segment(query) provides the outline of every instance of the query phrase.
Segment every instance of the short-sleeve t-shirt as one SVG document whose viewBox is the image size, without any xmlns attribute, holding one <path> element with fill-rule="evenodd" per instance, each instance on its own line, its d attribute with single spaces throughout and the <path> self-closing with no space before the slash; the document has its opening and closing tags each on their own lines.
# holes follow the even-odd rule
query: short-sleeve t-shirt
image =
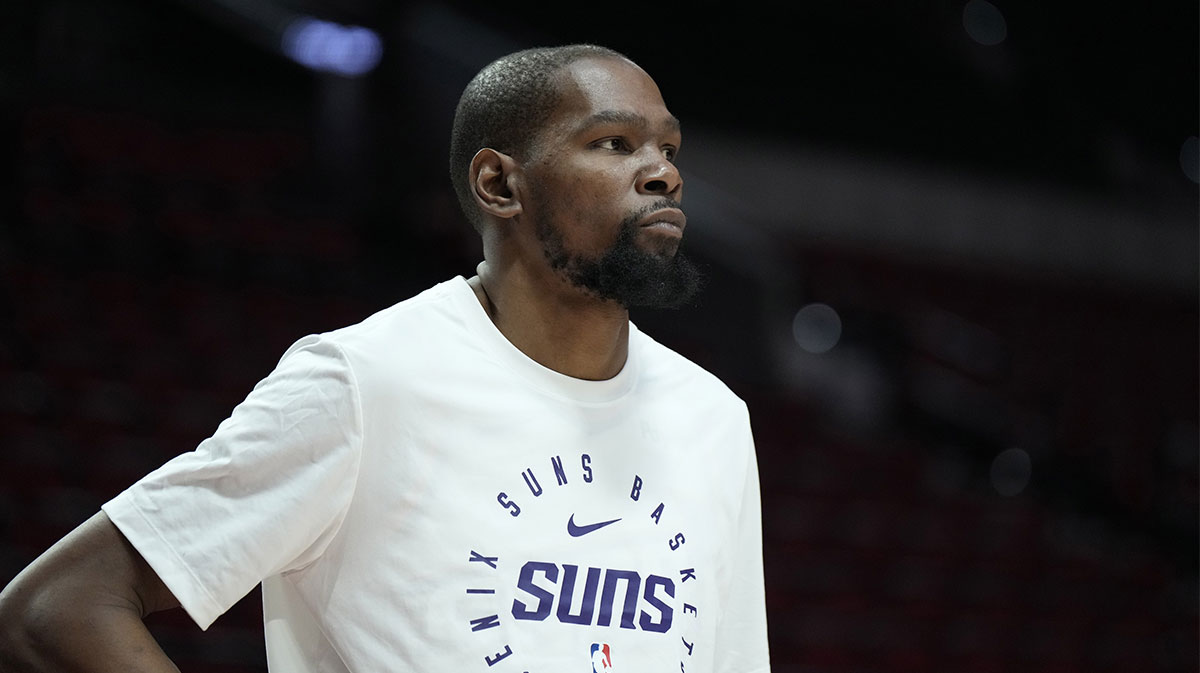
<svg viewBox="0 0 1200 673">
<path fill-rule="evenodd" d="M 203 629 L 262 582 L 268 660 L 272 671 L 350 672 L 407 671 L 432 672 L 669 671 L 751 673 L 769 670 L 763 586 L 758 478 L 747 407 L 715 377 L 630 326 L 628 362 L 617 376 L 600 382 L 575 379 L 543 367 L 517 350 L 492 324 L 465 280 L 458 276 L 347 328 L 300 339 L 207 441 L 156 470 L 104 505 L 104 510 Z"/>
</svg>

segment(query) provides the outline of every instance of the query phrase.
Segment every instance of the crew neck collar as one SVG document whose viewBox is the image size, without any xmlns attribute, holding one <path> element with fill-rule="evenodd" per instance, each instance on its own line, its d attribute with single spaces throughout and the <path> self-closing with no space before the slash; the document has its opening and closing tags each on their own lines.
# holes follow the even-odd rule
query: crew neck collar
<svg viewBox="0 0 1200 673">
<path fill-rule="evenodd" d="M 461 274 L 447 283 L 450 296 L 473 333 L 480 337 L 487 349 L 507 368 L 537 388 L 549 394 L 579 402 L 596 404 L 614 401 L 629 392 L 634 385 L 638 363 L 635 334 L 637 329 L 633 322 L 629 323 L 629 343 L 627 359 L 620 372 L 606 380 L 589 380 L 572 377 L 548 368 L 532 359 L 510 342 L 498 329 L 487 314 L 475 293 Z"/>
</svg>

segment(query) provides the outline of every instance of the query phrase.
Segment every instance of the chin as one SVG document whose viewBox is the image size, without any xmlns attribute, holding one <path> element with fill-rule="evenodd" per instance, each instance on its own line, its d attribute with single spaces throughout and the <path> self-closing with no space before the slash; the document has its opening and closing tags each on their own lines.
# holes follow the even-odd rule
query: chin
<svg viewBox="0 0 1200 673">
<path fill-rule="evenodd" d="M 645 254 L 652 256 L 656 258 L 666 260 L 673 259 L 676 255 L 679 249 L 680 245 L 678 241 L 664 243 L 657 245 L 650 244 L 646 245 L 639 245 L 638 249 Z"/>
</svg>

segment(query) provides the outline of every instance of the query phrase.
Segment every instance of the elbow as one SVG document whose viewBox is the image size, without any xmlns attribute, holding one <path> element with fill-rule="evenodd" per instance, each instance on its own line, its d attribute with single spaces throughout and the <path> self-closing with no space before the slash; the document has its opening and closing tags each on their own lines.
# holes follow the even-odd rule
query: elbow
<svg viewBox="0 0 1200 673">
<path fill-rule="evenodd" d="M 48 670 L 46 654 L 53 651 L 52 636 L 60 627 L 55 625 L 60 622 L 66 606 L 57 605 L 52 592 L 34 587 L 23 586 L 19 577 L 0 593 L 0 673 L 11 673 Z"/>
<path fill-rule="evenodd" d="M 14 582 L 0 592 L 0 673 L 9 673 L 27 669 L 30 663 L 28 657 L 30 646 L 30 626 L 27 616 L 27 610 L 20 592 L 13 586 Z"/>
</svg>

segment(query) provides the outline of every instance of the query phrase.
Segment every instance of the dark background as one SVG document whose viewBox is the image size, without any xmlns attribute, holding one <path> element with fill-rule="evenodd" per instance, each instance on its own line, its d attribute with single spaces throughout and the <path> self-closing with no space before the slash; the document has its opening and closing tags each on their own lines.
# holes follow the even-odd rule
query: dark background
<svg viewBox="0 0 1200 673">
<path fill-rule="evenodd" d="M 708 269 L 709 288 L 694 308 L 633 314 L 644 329 L 722 377 L 752 408 L 762 474 L 770 633 L 775 671 L 1196 671 L 1198 658 L 1197 3 L 872 2 L 573 5 L 555 11 L 530 3 L 346 1 L 175 2 L 55 0 L 0 9 L 0 191 L 0 582 L 6 583 L 38 554 L 138 477 L 207 436 L 297 337 L 346 325 L 455 274 L 472 275 L 480 247 L 452 197 L 445 160 L 453 104 L 473 72 L 502 53 L 529 46 L 590 40 L 625 52 L 654 75 L 686 132 L 681 159 L 691 223 L 686 249 Z M 185 672 L 265 671 L 257 592 L 202 634 L 182 613 L 153 616 L 154 629 Z M 285 21 L 302 14 L 375 29 L 385 49 L 377 68 L 360 78 L 314 72 L 286 58 L 279 47 Z"/>
</svg>

